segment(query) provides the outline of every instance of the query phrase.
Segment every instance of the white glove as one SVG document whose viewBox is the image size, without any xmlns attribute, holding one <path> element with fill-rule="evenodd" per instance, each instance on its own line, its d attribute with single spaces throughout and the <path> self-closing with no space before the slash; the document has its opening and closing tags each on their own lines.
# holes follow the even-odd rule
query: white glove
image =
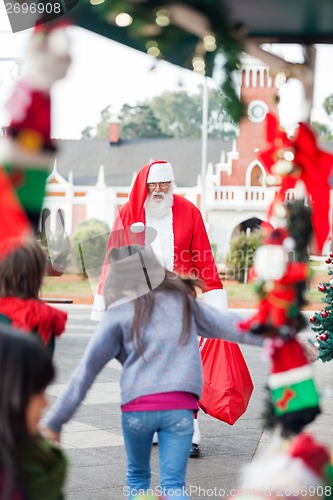
<svg viewBox="0 0 333 500">
<path fill-rule="evenodd" d="M 228 303 L 227 294 L 225 290 L 223 289 L 214 289 L 203 293 L 202 297 L 202 301 L 207 304 L 215 308 L 221 312 L 227 312 L 228 310 Z"/>
</svg>

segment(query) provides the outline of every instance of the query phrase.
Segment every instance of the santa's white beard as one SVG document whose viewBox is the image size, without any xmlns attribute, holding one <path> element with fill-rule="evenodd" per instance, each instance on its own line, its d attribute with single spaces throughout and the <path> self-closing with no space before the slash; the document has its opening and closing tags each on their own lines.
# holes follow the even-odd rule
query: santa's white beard
<svg viewBox="0 0 333 500">
<path fill-rule="evenodd" d="M 171 185 L 167 193 L 162 192 L 158 193 L 159 196 L 157 197 L 157 193 L 153 193 L 147 197 L 145 204 L 145 209 L 148 214 L 153 217 L 160 218 L 166 215 L 169 211 L 173 204 L 173 195 Z M 163 199 L 159 198 L 162 197 Z"/>
</svg>

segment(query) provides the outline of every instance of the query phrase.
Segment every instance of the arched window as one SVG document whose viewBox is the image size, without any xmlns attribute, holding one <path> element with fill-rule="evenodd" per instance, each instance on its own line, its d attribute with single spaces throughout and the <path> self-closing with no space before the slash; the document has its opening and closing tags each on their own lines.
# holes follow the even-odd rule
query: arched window
<svg viewBox="0 0 333 500">
<path fill-rule="evenodd" d="M 59 234 L 64 233 L 65 229 L 65 215 L 64 210 L 60 209 L 57 210 L 56 221 L 56 233 Z"/>
<path fill-rule="evenodd" d="M 41 216 L 41 225 L 40 230 L 41 236 L 45 236 L 50 233 L 50 227 L 51 213 L 49 209 L 45 208 L 46 209 L 43 209 Z"/>
<path fill-rule="evenodd" d="M 252 186 L 253 187 L 266 187 L 266 174 L 264 169 L 258 161 L 254 161 L 247 167 L 246 174 L 246 180 L 245 178 L 246 186 L 248 187 Z"/>
<path fill-rule="evenodd" d="M 255 165 L 252 170 L 251 172 L 251 176 L 250 185 L 253 186 L 262 186 L 262 171 L 259 165 Z"/>
</svg>

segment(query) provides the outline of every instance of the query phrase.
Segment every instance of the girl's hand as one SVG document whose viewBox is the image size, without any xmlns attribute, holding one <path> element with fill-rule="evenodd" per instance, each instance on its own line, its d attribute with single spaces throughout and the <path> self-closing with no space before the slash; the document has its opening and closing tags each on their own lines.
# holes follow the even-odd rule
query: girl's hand
<svg viewBox="0 0 333 500">
<path fill-rule="evenodd" d="M 45 425 L 41 425 L 40 427 L 40 431 L 43 437 L 48 440 L 52 442 L 60 443 L 60 433 L 58 432 L 53 431 L 46 426 Z"/>
</svg>

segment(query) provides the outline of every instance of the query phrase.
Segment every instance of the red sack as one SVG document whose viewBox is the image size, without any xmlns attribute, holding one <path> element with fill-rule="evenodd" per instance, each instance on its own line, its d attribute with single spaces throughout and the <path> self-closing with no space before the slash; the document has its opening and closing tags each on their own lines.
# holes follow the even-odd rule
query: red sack
<svg viewBox="0 0 333 500">
<path fill-rule="evenodd" d="M 201 338 L 199 342 L 199 347 L 201 354 L 203 369 L 203 374 L 204 382 L 202 395 L 199 404 L 200 408 L 206 413 L 217 419 L 227 423 L 232 426 L 246 410 L 254 387 L 248 368 L 242 353 L 238 345 L 218 339 L 211 339 Z"/>
</svg>

